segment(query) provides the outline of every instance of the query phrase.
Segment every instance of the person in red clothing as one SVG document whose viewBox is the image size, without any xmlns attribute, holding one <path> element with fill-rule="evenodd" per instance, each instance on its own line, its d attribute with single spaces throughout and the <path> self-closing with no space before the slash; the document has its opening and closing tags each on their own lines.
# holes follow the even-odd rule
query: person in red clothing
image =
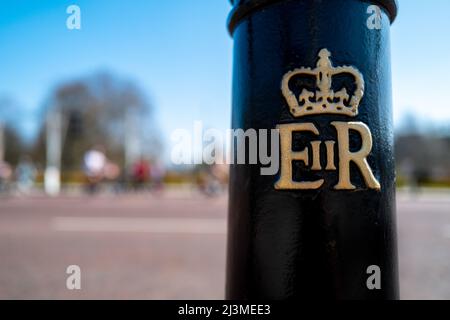
<svg viewBox="0 0 450 320">
<path fill-rule="evenodd" d="M 132 174 L 133 184 L 136 189 L 143 189 L 145 186 L 149 181 L 151 170 L 149 162 L 143 158 L 142 158 L 136 162 L 133 166 L 132 170 Z"/>
</svg>

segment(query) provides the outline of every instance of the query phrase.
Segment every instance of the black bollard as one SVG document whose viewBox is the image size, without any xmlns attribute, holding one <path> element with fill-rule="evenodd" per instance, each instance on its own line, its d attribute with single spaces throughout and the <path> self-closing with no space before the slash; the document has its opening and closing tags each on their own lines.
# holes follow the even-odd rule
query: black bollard
<svg viewBox="0 0 450 320">
<path fill-rule="evenodd" d="M 232 129 L 279 129 L 279 148 L 271 150 L 280 156 L 279 168 L 274 175 L 262 175 L 263 164 L 232 164 L 230 171 L 229 221 L 226 299 L 395 299 L 399 298 L 395 210 L 395 174 L 393 154 L 393 130 L 391 97 L 390 26 L 397 14 L 397 2 L 392 0 L 234 0 L 229 20 L 229 30 L 234 40 L 234 63 Z M 246 156 L 251 157 L 247 141 Z"/>
</svg>

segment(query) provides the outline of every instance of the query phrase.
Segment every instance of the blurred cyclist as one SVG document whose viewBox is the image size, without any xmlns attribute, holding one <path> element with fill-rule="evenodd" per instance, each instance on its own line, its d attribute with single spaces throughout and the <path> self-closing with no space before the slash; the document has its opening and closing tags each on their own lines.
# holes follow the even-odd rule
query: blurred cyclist
<svg viewBox="0 0 450 320">
<path fill-rule="evenodd" d="M 132 171 L 132 177 L 133 185 L 136 190 L 140 190 L 144 189 L 147 183 L 149 182 L 151 169 L 149 162 L 143 158 L 142 158 L 136 162 L 133 166 Z"/>
<path fill-rule="evenodd" d="M 33 186 L 36 176 L 37 171 L 30 157 L 28 156 L 23 156 L 20 161 L 16 168 L 15 174 L 17 183 L 17 187 L 20 192 L 25 194 L 29 193 Z"/>
<path fill-rule="evenodd" d="M 104 152 L 104 148 L 101 146 L 96 146 L 85 153 L 83 160 L 83 169 L 88 182 L 87 188 L 88 192 L 92 194 L 96 192 L 99 184 L 104 178 L 105 167 L 107 163 L 107 159 Z"/>
</svg>

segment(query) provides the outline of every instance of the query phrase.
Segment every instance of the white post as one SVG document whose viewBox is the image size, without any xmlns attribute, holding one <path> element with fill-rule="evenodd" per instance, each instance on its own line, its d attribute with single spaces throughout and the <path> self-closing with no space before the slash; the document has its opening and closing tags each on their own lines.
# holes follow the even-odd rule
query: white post
<svg viewBox="0 0 450 320">
<path fill-rule="evenodd" d="M 141 155 L 139 133 L 139 129 L 138 120 L 135 114 L 131 112 L 126 112 L 125 119 L 125 144 L 124 148 L 125 154 L 125 172 L 130 173 L 131 168 L 134 163 Z"/>
<path fill-rule="evenodd" d="M 61 165 L 62 134 L 62 123 L 61 114 L 58 108 L 52 108 L 47 112 L 46 127 L 46 153 L 47 163 L 44 178 L 44 182 L 45 192 L 49 195 L 56 196 L 60 193 L 61 185 L 60 169 Z"/>
</svg>

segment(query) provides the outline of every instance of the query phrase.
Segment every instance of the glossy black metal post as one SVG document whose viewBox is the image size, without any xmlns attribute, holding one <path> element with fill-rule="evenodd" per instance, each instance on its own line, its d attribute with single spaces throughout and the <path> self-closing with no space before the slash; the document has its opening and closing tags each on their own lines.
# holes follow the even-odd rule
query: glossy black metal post
<svg viewBox="0 0 450 320">
<path fill-rule="evenodd" d="M 398 12 L 395 0 L 234 0 L 228 28 L 234 39 L 234 66 L 232 128 L 237 129 L 280 129 L 280 168 L 275 176 L 261 175 L 261 164 L 232 165 L 230 175 L 229 228 L 226 295 L 228 299 L 287 299 L 310 298 L 345 299 L 398 299 L 398 288 L 395 207 L 395 177 L 393 155 L 393 130 L 391 110 L 390 26 Z"/>
</svg>

